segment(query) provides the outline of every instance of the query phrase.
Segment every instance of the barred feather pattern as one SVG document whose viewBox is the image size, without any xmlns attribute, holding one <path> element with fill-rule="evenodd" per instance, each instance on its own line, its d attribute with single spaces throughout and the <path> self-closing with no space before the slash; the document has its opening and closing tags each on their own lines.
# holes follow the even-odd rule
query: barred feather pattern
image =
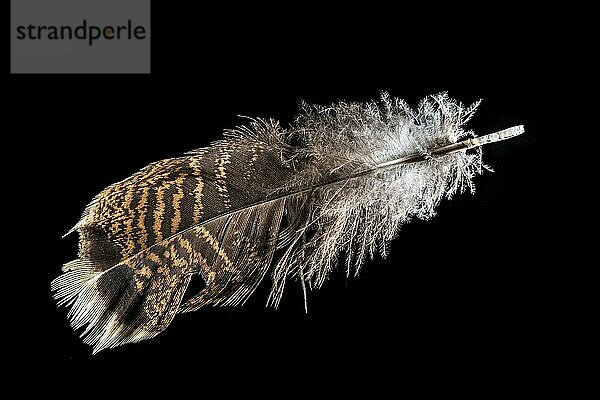
<svg viewBox="0 0 600 400">
<path fill-rule="evenodd" d="M 64 265 L 63 272 L 51 285 L 57 304 L 69 307 L 68 317 L 74 329 L 82 329 L 81 337 L 97 351 L 150 338 L 164 330 L 178 312 L 190 312 L 205 306 L 236 306 L 244 303 L 268 274 L 273 284 L 267 304 L 278 307 L 288 281 L 297 281 L 306 291 L 320 288 L 334 269 L 342 268 L 348 276 L 358 274 L 365 259 L 379 253 L 386 256 L 388 243 L 396 236 L 401 226 L 413 218 L 430 219 L 440 201 L 464 190 L 474 190 L 473 177 L 484 169 L 480 149 L 437 155 L 432 150 L 475 136 L 464 128 L 478 104 L 466 107 L 443 94 L 427 97 L 414 109 L 384 93 L 377 103 L 337 103 L 327 107 L 303 105 L 295 122 L 285 129 L 273 120 L 251 119 L 247 125 L 226 131 L 224 139 L 180 157 L 155 162 L 132 176 L 103 190 L 87 207 L 73 231 L 80 233 L 79 258 Z M 182 305 L 182 300 L 193 274 L 199 274 L 207 285 Z M 415 154 L 422 156 L 422 161 L 382 169 L 386 162 Z"/>
</svg>

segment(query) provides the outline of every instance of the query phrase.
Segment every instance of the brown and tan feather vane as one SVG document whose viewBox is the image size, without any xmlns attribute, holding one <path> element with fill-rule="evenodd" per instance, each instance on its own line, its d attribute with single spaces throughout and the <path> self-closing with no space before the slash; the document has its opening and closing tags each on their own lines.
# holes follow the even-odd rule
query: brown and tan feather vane
<svg viewBox="0 0 600 400">
<path fill-rule="evenodd" d="M 156 162 L 99 193 L 87 207 L 73 230 L 79 233 L 79 258 L 66 264 L 51 286 L 58 304 L 69 307 L 68 317 L 73 327 L 95 351 L 151 338 L 165 329 L 177 313 L 196 310 L 205 306 L 235 306 L 243 304 L 267 275 L 273 283 L 267 305 L 278 306 L 286 281 L 295 280 L 306 290 L 320 288 L 332 270 L 341 267 L 348 276 L 358 273 L 365 257 L 380 251 L 385 257 L 387 243 L 395 237 L 400 227 L 414 217 L 425 219 L 432 217 L 440 201 L 466 189 L 474 190 L 472 178 L 484 168 L 480 146 L 522 134 L 522 125 L 481 137 L 463 129 L 478 105 L 466 107 L 443 94 L 427 97 L 414 110 L 402 101 L 383 94 L 381 101 L 368 103 L 338 103 L 325 107 L 304 105 L 295 122 L 286 130 L 273 121 L 256 119 L 244 126 L 226 132 L 224 139 L 180 157 Z M 194 274 L 200 274 L 206 287 L 182 304 L 182 299 Z"/>
</svg>

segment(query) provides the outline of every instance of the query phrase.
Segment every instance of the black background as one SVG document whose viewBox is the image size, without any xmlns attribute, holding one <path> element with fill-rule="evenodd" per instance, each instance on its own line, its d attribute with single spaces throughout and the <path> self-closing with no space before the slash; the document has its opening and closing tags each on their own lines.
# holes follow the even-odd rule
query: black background
<svg viewBox="0 0 600 400">
<path fill-rule="evenodd" d="M 371 371 L 391 362 L 392 372 L 407 370 L 414 374 L 435 369 L 484 379 L 496 369 L 526 378 L 530 361 L 547 358 L 545 325 L 557 306 L 548 300 L 547 270 L 537 242 L 544 229 L 539 216 L 539 188 L 544 175 L 538 163 L 538 143 L 550 132 L 543 119 L 549 96 L 547 81 L 552 58 L 553 36 L 519 8 L 476 10 L 439 9 L 430 5 L 421 9 L 338 6 L 291 5 L 289 10 L 227 7 L 212 9 L 169 4 L 154 4 L 152 16 L 152 75 L 57 75 L 7 76 L 8 97 L 7 118 L 14 122 L 10 133 L 25 143 L 5 148 L 5 152 L 20 154 L 20 162 L 9 165 L 17 181 L 9 198 L 15 212 L 6 217 L 16 219 L 21 259 L 13 267 L 28 289 L 19 298 L 17 334 L 29 344 L 21 349 L 28 358 L 55 363 L 70 360 L 84 362 L 192 362 L 203 368 L 253 371 L 256 360 L 268 364 L 268 372 L 307 362 L 314 368 Z M 469 127 L 480 134 L 524 123 L 526 135 L 484 149 L 485 161 L 497 171 L 477 178 L 477 194 L 462 194 L 440 206 L 438 216 L 430 222 L 414 221 L 393 241 L 388 259 L 368 260 L 359 278 L 346 279 L 337 271 L 321 291 L 309 293 L 309 314 L 304 314 L 300 287 L 291 284 L 278 311 L 264 308 L 270 282 L 263 284 L 244 308 L 209 309 L 176 317 L 170 327 L 155 339 L 102 352 L 95 357 L 70 329 L 62 309 L 58 311 L 50 297 L 49 282 L 59 274 L 61 264 L 76 258 L 77 236 L 61 239 L 96 193 L 153 161 L 178 155 L 219 138 L 221 130 L 242 123 L 238 115 L 272 117 L 284 123 L 291 121 L 300 100 L 323 105 L 337 100 L 366 101 L 377 97 L 382 89 L 415 105 L 425 95 L 444 91 L 466 103 L 484 99 Z"/>
</svg>

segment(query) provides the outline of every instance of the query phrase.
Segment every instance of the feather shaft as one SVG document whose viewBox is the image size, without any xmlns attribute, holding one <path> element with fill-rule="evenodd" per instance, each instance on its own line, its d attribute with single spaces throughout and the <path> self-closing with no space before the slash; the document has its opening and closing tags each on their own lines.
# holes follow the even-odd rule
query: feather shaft
<svg viewBox="0 0 600 400">
<path fill-rule="evenodd" d="M 460 142 L 444 146 L 431 150 L 430 154 L 438 156 L 446 155 L 466 149 L 470 149 L 505 140 L 521 135 L 524 131 L 523 125 L 519 125 L 482 136 L 468 139 Z M 426 160 L 431 155 L 427 154 L 414 154 L 409 156 L 378 164 L 376 168 L 363 172 L 365 173 L 369 173 L 382 168 L 403 164 L 407 164 Z"/>
</svg>

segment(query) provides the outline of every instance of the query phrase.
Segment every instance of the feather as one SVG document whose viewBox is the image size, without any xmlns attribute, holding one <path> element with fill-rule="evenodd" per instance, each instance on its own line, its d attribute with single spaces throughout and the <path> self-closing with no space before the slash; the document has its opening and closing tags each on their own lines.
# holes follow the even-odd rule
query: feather
<svg viewBox="0 0 600 400">
<path fill-rule="evenodd" d="M 299 281 L 305 293 L 320 288 L 334 269 L 342 268 L 348 276 L 358 274 L 365 258 L 378 252 L 386 256 L 388 242 L 396 236 L 400 227 L 414 218 L 430 219 L 440 201 L 466 189 L 474 190 L 473 177 L 484 169 L 480 145 L 521 134 L 522 125 L 479 138 L 463 128 L 479 104 L 466 107 L 443 94 L 427 97 L 414 110 L 401 100 L 383 94 L 380 102 L 360 103 L 339 103 L 326 107 L 302 105 L 298 118 L 286 130 L 273 120 L 251 119 L 248 124 L 226 132 L 224 139 L 180 157 L 155 162 L 128 178 L 105 189 L 93 199 L 72 231 L 79 232 L 79 258 L 64 265 L 62 274 L 50 284 L 58 304 L 69 307 L 68 317 L 74 330 L 81 329 L 84 342 L 93 346 L 93 352 L 154 337 L 166 328 L 178 312 L 190 312 L 205 306 L 236 306 L 244 303 L 268 274 L 273 287 L 266 303 L 277 308 L 289 280 Z M 182 300 L 193 275 L 198 273 L 207 285 L 183 304 Z"/>
</svg>

